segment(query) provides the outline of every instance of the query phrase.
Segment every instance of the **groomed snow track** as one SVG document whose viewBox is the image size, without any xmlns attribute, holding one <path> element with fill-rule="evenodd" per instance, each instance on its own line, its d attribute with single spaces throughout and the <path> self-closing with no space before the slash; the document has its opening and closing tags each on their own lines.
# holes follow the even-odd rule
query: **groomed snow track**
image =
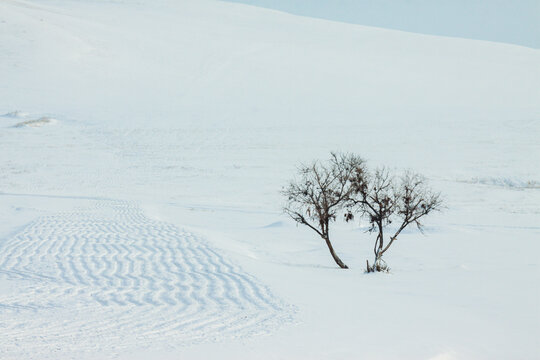
<svg viewBox="0 0 540 360">
<path fill-rule="evenodd" d="M 287 307 L 270 293 L 268 289 L 209 247 L 204 240 L 171 224 L 150 219 L 133 203 L 109 200 L 87 200 L 92 206 L 40 218 L 28 225 L 17 234 L 0 243 L 0 278 L 17 281 L 17 291 L 0 294 L 0 310 L 1 318 L 0 359 L 37 358 L 75 354 L 79 358 L 103 352 L 112 355 L 136 349 L 168 349 L 200 341 L 249 336 L 269 332 L 291 317 Z"/>
</svg>

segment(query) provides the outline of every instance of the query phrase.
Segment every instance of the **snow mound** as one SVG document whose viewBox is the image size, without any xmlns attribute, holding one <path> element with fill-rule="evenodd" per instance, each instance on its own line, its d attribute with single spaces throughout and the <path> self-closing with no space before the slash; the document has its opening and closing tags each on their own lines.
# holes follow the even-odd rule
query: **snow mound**
<svg viewBox="0 0 540 360">
<path fill-rule="evenodd" d="M 16 110 L 18 111 L 14 111 L 3 114 L 1 117 L 8 118 L 18 119 L 26 117 L 29 114 Z"/>
<path fill-rule="evenodd" d="M 277 221 L 272 223 L 271 223 L 264 226 L 261 228 L 279 228 L 287 226 L 284 221 Z"/>
<path fill-rule="evenodd" d="M 464 182 L 473 184 L 477 184 L 495 186 L 510 188 L 521 189 L 540 189 L 540 181 L 533 180 L 529 179 L 528 180 L 510 177 L 476 177 Z"/>
<path fill-rule="evenodd" d="M 46 117 L 40 117 L 42 118 L 31 120 L 27 120 L 16 124 L 12 127 L 18 128 L 25 127 L 31 127 L 35 128 L 53 124 L 57 123 L 57 120 L 52 118 Z"/>
</svg>

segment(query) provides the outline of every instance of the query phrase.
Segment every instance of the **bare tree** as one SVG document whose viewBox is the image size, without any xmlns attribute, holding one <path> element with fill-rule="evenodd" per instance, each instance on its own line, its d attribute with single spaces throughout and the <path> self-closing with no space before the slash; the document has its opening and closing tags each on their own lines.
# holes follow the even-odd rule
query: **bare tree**
<svg viewBox="0 0 540 360">
<path fill-rule="evenodd" d="M 333 259 L 340 268 L 349 268 L 337 255 L 330 240 L 329 226 L 331 221 L 335 221 L 339 211 L 343 209 L 352 194 L 354 179 L 362 178 L 364 170 L 364 159 L 352 154 L 338 154 L 332 153 L 329 161 L 325 165 L 317 161 L 308 166 L 301 166 L 298 172 L 299 178 L 290 182 L 288 186 L 281 192 L 288 200 L 283 210 L 296 222 L 307 226 L 316 232 L 325 242 Z"/>
<path fill-rule="evenodd" d="M 416 225 L 419 230 L 423 232 L 423 225 L 419 220 L 433 211 L 441 209 L 442 201 L 439 194 L 434 192 L 427 186 L 425 178 L 412 172 L 406 172 L 398 182 L 386 168 L 378 169 L 372 174 L 364 173 L 363 177 L 355 178 L 349 204 L 349 210 L 346 216 L 346 220 L 351 220 L 355 210 L 368 219 L 370 225 L 369 232 L 377 232 L 377 237 L 374 246 L 375 259 L 372 265 L 367 261 L 367 272 L 387 271 L 388 267 L 382 258 L 383 254 L 387 251 L 404 229 L 411 224 Z M 394 234 L 389 237 L 389 241 L 385 243 L 384 231 L 387 226 L 397 220 L 399 224 Z"/>
</svg>

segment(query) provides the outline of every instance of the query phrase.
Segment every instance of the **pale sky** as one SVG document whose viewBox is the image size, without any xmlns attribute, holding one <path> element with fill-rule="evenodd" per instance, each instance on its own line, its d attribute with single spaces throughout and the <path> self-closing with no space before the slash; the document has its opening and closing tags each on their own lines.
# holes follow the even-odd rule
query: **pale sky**
<svg viewBox="0 0 540 360">
<path fill-rule="evenodd" d="M 275 9 L 301 15 L 365 25 L 396 29 L 420 33 L 468 38 L 510 43 L 536 48 L 540 48 L 540 0 L 227 0 Z"/>
</svg>

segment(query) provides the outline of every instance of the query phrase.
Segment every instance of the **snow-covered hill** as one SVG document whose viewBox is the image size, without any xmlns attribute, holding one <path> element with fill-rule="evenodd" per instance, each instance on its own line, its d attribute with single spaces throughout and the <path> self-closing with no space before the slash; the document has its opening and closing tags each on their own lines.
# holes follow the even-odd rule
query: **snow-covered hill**
<svg viewBox="0 0 540 360">
<path fill-rule="evenodd" d="M 5 0 L 0 3 L 0 327 L 1 358 L 174 358 L 433 359 L 484 359 L 533 358 L 540 352 L 536 340 L 540 334 L 540 243 L 540 51 L 512 45 L 429 36 L 299 17 L 259 8 L 210 0 L 105 1 L 101 0 Z M 352 271 L 337 271 L 320 240 L 282 215 L 279 189 L 293 175 L 297 162 L 326 157 L 331 150 L 355 151 L 372 164 L 422 171 L 445 197 L 447 210 L 428 219 L 428 237 L 411 230 L 388 254 L 392 275 L 363 275 L 373 240 L 361 224 L 336 225 L 335 247 Z"/>
</svg>

